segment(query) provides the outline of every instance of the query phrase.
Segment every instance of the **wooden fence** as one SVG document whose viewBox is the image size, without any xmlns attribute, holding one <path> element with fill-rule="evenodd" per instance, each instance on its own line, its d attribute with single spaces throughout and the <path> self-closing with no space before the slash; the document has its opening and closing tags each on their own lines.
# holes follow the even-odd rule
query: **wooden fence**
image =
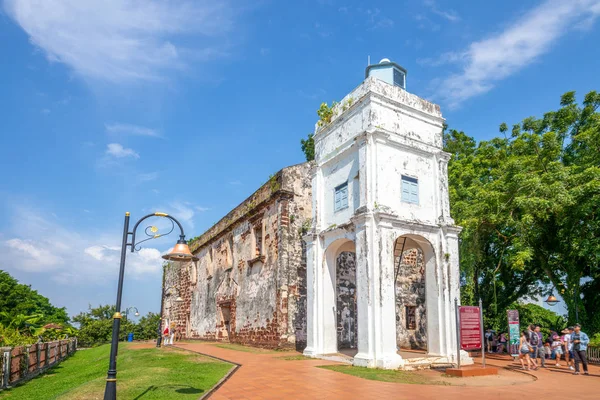
<svg viewBox="0 0 600 400">
<path fill-rule="evenodd" d="M 0 389 L 12 386 L 22 381 L 30 379 L 47 369 L 55 365 L 75 352 L 77 347 L 77 337 L 58 341 L 38 343 L 30 345 L 15 347 L 0 347 Z"/>
<path fill-rule="evenodd" d="M 594 364 L 600 364 L 600 347 L 594 347 L 588 346 L 587 351 L 587 358 L 589 363 Z"/>
</svg>

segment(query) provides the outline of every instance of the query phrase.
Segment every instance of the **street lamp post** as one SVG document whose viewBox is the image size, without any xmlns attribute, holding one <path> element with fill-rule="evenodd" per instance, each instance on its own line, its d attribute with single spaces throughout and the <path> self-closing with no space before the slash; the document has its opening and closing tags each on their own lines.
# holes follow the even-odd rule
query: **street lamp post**
<svg viewBox="0 0 600 400">
<path fill-rule="evenodd" d="M 163 256 L 163 259 L 173 261 L 189 261 L 198 259 L 192 255 L 186 242 L 183 227 L 176 219 L 165 213 L 158 212 L 146 215 L 137 222 L 131 232 L 129 230 L 130 214 L 128 211 L 125 215 L 122 243 L 118 284 L 117 295 L 115 309 L 120 310 L 121 304 L 124 274 L 127 247 L 129 246 L 132 252 L 140 249 L 139 245 L 145 241 L 158 238 L 169 234 L 175 229 L 175 223 L 179 227 L 180 233 L 179 239 L 173 249 L 167 254 Z M 107 375 L 104 397 L 104 400 L 116 400 L 116 375 L 117 375 L 116 362 L 120 325 L 122 314 L 117 310 L 113 316 L 113 325 L 109 367 Z M 158 234 L 158 228 L 154 226 L 149 226 L 144 230 L 147 238 L 136 243 L 136 231 L 141 222 L 153 216 L 167 218 L 172 224 L 171 230 L 163 234 Z M 128 241 L 131 234 L 131 242 Z"/>
<path fill-rule="evenodd" d="M 129 306 L 126 310 L 121 312 L 121 313 L 125 313 L 125 321 L 128 321 L 128 314 L 131 309 L 135 309 L 135 314 L 134 314 L 136 317 L 140 315 L 138 309 L 136 307 L 132 306 L 130 308 Z"/>
</svg>

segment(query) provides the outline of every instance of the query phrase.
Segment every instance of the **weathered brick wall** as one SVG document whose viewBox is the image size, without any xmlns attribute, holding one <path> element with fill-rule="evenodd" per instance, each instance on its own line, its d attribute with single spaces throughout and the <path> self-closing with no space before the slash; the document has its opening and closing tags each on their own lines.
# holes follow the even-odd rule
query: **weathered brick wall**
<svg viewBox="0 0 600 400">
<path fill-rule="evenodd" d="M 31 378 L 37 375 L 41 372 L 61 361 L 76 351 L 76 338 L 44 343 L 37 343 L 29 346 L 7 347 L 0 348 L 0 389 L 14 385 L 20 382 Z"/>
<path fill-rule="evenodd" d="M 165 296 L 162 315 L 175 323 L 182 337 L 219 340 L 270 347 L 293 346 L 299 332 L 301 347 L 306 338 L 305 327 L 298 329 L 298 324 L 303 325 L 306 317 L 304 248 L 301 237 L 302 224 L 311 216 L 311 197 L 307 163 L 284 169 L 189 246 L 200 260 L 196 262 L 170 266 L 165 271 L 165 287 L 176 286 L 185 302 L 178 304 L 174 302 L 176 295 Z"/>
</svg>

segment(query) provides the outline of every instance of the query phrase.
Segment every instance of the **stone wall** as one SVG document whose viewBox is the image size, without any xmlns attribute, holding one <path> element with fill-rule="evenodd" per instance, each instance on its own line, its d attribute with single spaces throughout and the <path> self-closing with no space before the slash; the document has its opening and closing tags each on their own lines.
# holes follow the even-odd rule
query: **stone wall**
<svg viewBox="0 0 600 400">
<path fill-rule="evenodd" d="M 185 302 L 175 303 L 176 293 L 164 296 L 163 316 L 174 322 L 182 337 L 224 341 L 270 347 L 295 346 L 298 337 L 299 346 L 306 341 L 305 323 L 306 309 L 305 257 L 301 234 L 302 227 L 311 216 L 311 194 L 308 173 L 309 164 L 305 163 L 283 169 L 242 203 L 189 246 L 200 261 L 180 265 L 174 264 L 165 268 L 165 288 L 175 285 Z"/>
<path fill-rule="evenodd" d="M 336 284 L 337 291 L 336 295 L 337 303 L 336 307 L 337 313 L 338 349 L 353 348 L 357 348 L 357 338 L 358 334 L 357 329 L 358 325 L 356 307 L 357 309 L 356 296 L 356 256 L 354 252 L 341 252 L 336 261 Z"/>
<path fill-rule="evenodd" d="M 414 249 L 406 250 L 402 259 L 396 280 L 396 320 L 397 342 L 399 347 L 403 348 L 418 349 L 427 349 L 427 322 L 426 307 L 425 284 L 425 267 L 423 261 L 423 254 L 422 249 Z M 400 259 L 400 255 L 396 253 L 394 266 L 397 266 Z"/>
</svg>

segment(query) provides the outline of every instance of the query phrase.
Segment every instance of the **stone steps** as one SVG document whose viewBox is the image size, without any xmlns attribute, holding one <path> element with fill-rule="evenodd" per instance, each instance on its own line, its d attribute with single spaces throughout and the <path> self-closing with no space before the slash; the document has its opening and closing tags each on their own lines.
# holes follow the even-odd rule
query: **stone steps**
<svg viewBox="0 0 600 400">
<path fill-rule="evenodd" d="M 434 368 L 444 368 L 454 366 L 449 361 L 447 357 L 417 357 L 413 358 L 405 358 L 403 366 L 400 367 L 401 370 L 406 370 L 410 371 Z"/>
</svg>

